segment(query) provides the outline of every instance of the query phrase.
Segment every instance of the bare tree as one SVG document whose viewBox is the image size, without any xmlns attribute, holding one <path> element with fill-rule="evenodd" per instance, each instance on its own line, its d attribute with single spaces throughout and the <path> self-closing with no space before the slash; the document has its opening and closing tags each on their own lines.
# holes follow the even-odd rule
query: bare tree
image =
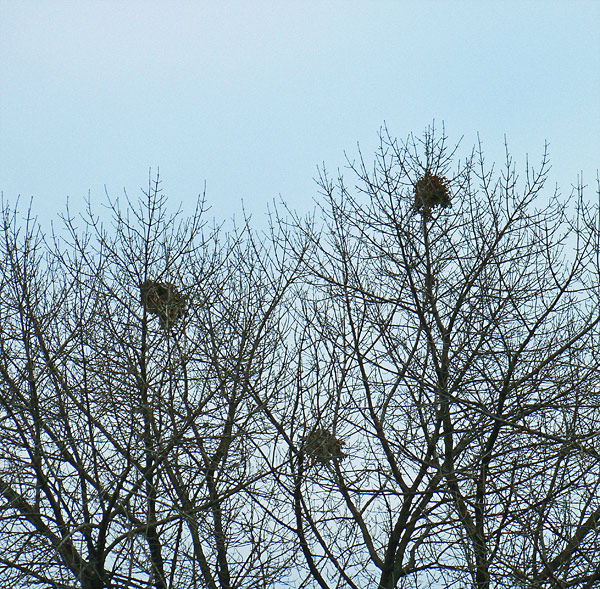
<svg viewBox="0 0 600 589">
<path fill-rule="evenodd" d="M 205 589 L 477 587 L 591 587 L 599 584 L 600 460 L 600 238 L 598 206 L 588 203 L 580 184 L 569 198 L 547 188 L 548 156 L 519 179 L 509 155 L 500 173 L 486 165 L 480 145 L 461 162 L 444 135 L 429 129 L 422 138 L 398 142 L 385 131 L 372 168 L 361 156 L 350 165 L 354 185 L 321 172 L 321 218 L 273 217 L 269 232 L 259 237 L 247 224 L 228 233 L 204 223 L 204 199 L 190 218 L 169 215 L 157 176 L 139 200 L 109 201 L 110 222 L 102 222 L 90 209 L 82 218 L 65 217 L 65 232 L 51 240 L 43 235 L 35 220 L 3 205 L 0 257 L 0 582 L 9 587 Z"/>
<path fill-rule="evenodd" d="M 586 587 L 600 581 L 600 498 L 597 473 L 599 465 L 600 372 L 598 367 L 600 309 L 598 208 L 585 202 L 581 185 L 569 199 L 545 188 L 549 162 L 545 153 L 538 171 L 528 167 L 520 180 L 509 154 L 500 174 L 486 166 L 480 146 L 462 162 L 455 162 L 458 147 L 449 148 L 446 137 L 429 128 L 422 139 L 394 140 L 385 131 L 372 169 L 362 159 L 349 163 L 357 186 L 349 188 L 342 175 L 333 183 L 324 171 L 319 180 L 325 199 L 322 209 L 323 227 L 296 219 L 300 235 L 313 243 L 306 260 L 297 324 L 297 383 L 290 434 L 296 454 L 286 491 L 294 504 L 296 529 L 311 582 L 320 587 L 491 587 Z M 310 436 L 319 430 L 322 442 L 321 456 L 316 452 Z"/>
<path fill-rule="evenodd" d="M 247 496 L 270 498 L 269 469 L 262 456 L 269 434 L 261 407 L 281 386 L 278 370 L 286 353 L 279 340 L 286 337 L 280 305 L 294 273 L 245 227 L 225 237 L 203 225 L 202 202 L 190 220 L 168 217 L 157 177 L 139 203 L 128 201 L 125 211 L 111 201 L 113 228 L 109 231 L 90 210 L 84 220 L 66 219 L 67 237 L 49 244 L 30 217 L 22 228 L 15 211 L 4 209 L 1 291 L 0 391 L 3 454 L 0 471 L 2 528 L 0 532 L 0 579 L 15 587 L 151 587 L 267 588 L 285 573 L 281 543 L 264 514 Z"/>
</svg>

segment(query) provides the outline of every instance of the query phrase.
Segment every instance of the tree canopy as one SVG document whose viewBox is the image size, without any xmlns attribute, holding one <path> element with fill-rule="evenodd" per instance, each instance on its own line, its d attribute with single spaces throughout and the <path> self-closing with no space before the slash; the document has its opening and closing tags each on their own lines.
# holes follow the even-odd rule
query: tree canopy
<svg viewBox="0 0 600 589">
<path fill-rule="evenodd" d="M 10 587 L 194 589 L 488 587 L 592 587 L 600 583 L 600 211 L 581 183 L 567 196 L 547 186 L 548 157 L 519 175 L 508 151 L 502 168 L 487 165 L 480 145 L 461 161 L 445 135 L 432 129 L 399 142 L 383 129 L 373 162 L 359 154 L 335 179 L 321 169 L 318 208 L 306 218 L 281 206 L 272 213 L 268 231 L 256 232 L 249 222 L 228 232 L 206 222 L 204 197 L 190 216 L 171 214 L 157 175 L 138 200 L 109 201 L 112 223 L 102 223 L 91 207 L 81 219 L 65 215 L 63 232 L 46 236 L 33 217 L 3 204 L 0 249 L 0 581 Z"/>
</svg>

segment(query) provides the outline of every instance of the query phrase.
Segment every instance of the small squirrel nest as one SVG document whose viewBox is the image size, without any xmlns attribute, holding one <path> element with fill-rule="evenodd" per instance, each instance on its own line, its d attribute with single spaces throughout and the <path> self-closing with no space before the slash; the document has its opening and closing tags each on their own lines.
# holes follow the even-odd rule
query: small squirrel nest
<svg viewBox="0 0 600 589">
<path fill-rule="evenodd" d="M 337 458 L 342 458 L 347 455 L 341 451 L 341 446 L 346 443 L 338 439 L 326 429 L 321 428 L 312 431 L 307 436 L 303 438 L 303 451 L 310 456 L 316 461 L 325 464 L 331 460 Z"/>
<path fill-rule="evenodd" d="M 446 178 L 431 174 L 427 169 L 424 176 L 417 181 L 414 187 L 414 208 L 421 212 L 426 221 L 432 219 L 431 211 L 433 207 L 438 205 L 443 207 L 447 207 L 451 206 L 450 195 L 448 189 L 448 183 Z"/>
<path fill-rule="evenodd" d="M 163 283 L 151 280 L 147 280 L 140 285 L 141 299 L 141 303 L 146 309 L 150 313 L 157 316 L 163 328 L 169 328 L 185 314 L 187 307 L 187 302 L 186 297 L 177 290 L 173 284 L 167 282 Z"/>
</svg>

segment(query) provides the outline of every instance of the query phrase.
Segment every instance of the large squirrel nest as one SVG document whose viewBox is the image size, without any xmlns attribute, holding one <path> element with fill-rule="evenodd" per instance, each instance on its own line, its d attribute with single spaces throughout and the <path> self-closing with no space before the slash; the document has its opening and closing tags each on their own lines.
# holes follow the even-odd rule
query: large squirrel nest
<svg viewBox="0 0 600 589">
<path fill-rule="evenodd" d="M 140 285 L 141 299 L 141 303 L 149 313 L 158 316 L 160 322 L 162 327 L 167 329 L 174 325 L 180 318 L 184 316 L 187 308 L 187 301 L 185 296 L 177 290 L 173 284 L 166 282 L 159 282 L 151 280 L 147 280 Z"/>
<path fill-rule="evenodd" d="M 414 208 L 422 214 L 425 220 L 432 220 L 431 210 L 435 206 L 447 207 L 451 206 L 450 196 L 448 188 L 448 181 L 443 177 L 431 174 L 428 169 L 424 175 L 416 183 L 414 187 Z"/>
<path fill-rule="evenodd" d="M 302 448 L 306 454 L 310 456 L 316 461 L 325 464 L 336 458 L 342 458 L 347 455 L 341 451 L 341 446 L 346 443 L 338 439 L 330 432 L 326 429 L 320 428 L 312 431 L 303 439 L 303 444 Z"/>
</svg>

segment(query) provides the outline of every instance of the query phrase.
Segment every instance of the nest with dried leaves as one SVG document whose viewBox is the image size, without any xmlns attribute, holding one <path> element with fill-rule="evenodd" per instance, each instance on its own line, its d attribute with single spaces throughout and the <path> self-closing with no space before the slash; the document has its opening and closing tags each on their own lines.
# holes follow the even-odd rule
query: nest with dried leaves
<svg viewBox="0 0 600 589">
<path fill-rule="evenodd" d="M 414 187 L 414 208 L 422 214 L 425 220 L 431 220 L 432 216 L 431 212 L 434 206 L 451 207 L 451 202 L 447 179 L 443 177 L 431 174 L 431 172 L 427 170 L 424 175 L 416 183 Z"/>
<path fill-rule="evenodd" d="M 316 461 L 320 463 L 325 464 L 334 459 L 338 458 L 341 459 L 347 455 L 341 449 L 345 442 L 336 438 L 328 429 L 320 428 L 312 431 L 302 439 L 303 443 L 302 448 L 304 452 Z"/>
<path fill-rule="evenodd" d="M 173 284 L 166 282 L 160 282 L 151 280 L 147 280 L 140 285 L 141 303 L 148 312 L 158 317 L 162 327 L 167 329 L 174 325 L 179 319 L 185 315 L 187 308 L 187 299 Z"/>
</svg>

